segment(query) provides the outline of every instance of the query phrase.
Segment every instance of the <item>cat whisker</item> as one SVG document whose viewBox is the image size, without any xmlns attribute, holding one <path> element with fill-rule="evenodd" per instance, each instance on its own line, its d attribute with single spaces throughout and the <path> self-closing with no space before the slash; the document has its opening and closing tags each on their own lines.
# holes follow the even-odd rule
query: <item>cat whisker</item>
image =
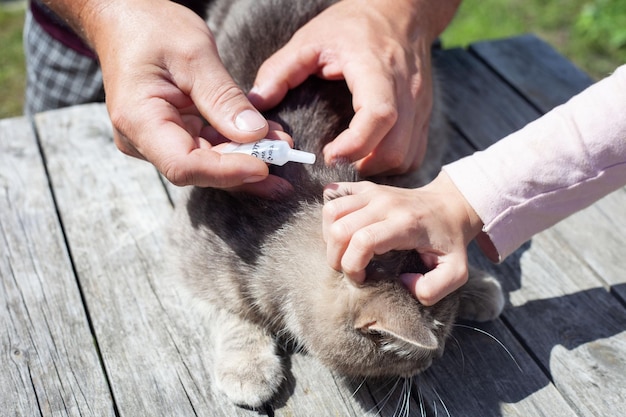
<svg viewBox="0 0 626 417">
<path fill-rule="evenodd" d="M 485 335 L 497 342 L 500 346 L 508 355 L 515 364 L 519 371 L 523 373 L 523 370 L 512 354 L 506 346 L 496 337 L 490 333 L 477 327 L 471 326 L 455 323 L 454 326 L 470 329 Z"/>
<path fill-rule="evenodd" d="M 407 417 L 410 415 L 410 411 L 411 395 L 413 383 L 413 378 L 405 378 L 404 389 L 402 401 L 403 402 L 402 413 L 401 415 Z"/>
<path fill-rule="evenodd" d="M 446 413 L 447 417 L 451 417 L 451 415 L 444 402 L 442 398 L 436 389 L 431 387 L 432 391 L 435 395 L 439 401 L 439 402 L 443 408 Z M 434 403 L 435 415 L 439 414 L 438 413 L 438 408 Z"/>
<path fill-rule="evenodd" d="M 417 392 L 418 403 L 420 407 L 420 414 L 422 417 L 426 417 L 426 410 L 425 408 L 423 395 L 421 391 L 421 390 L 418 389 Z"/>
<path fill-rule="evenodd" d="M 410 387 L 409 389 L 409 393 L 407 397 L 407 385 L 410 385 L 411 378 L 402 378 L 402 386 L 399 399 L 393 414 L 393 416 L 403 417 L 408 415 L 407 412 L 408 404 L 410 396 Z"/>
<path fill-rule="evenodd" d="M 357 394 L 363 387 L 367 382 L 367 377 L 360 377 L 361 381 L 357 384 L 356 380 L 359 378 L 355 376 L 348 379 L 347 382 L 349 386 L 357 386 L 351 393 L 351 398 L 356 398 Z M 365 411 L 364 415 L 370 415 L 376 410 L 374 416 L 377 416 L 381 415 L 381 408 L 379 408 L 380 402 L 375 404 L 369 409 Z"/>
<path fill-rule="evenodd" d="M 367 378 L 363 377 L 358 385 L 354 390 L 351 395 L 352 398 L 355 398 L 358 391 L 362 388 L 366 381 L 366 379 Z"/>
<path fill-rule="evenodd" d="M 454 341 L 458 348 L 461 355 L 461 370 L 464 371 L 465 369 L 465 358 L 462 346 L 457 338 L 452 334 L 451 333 L 450 338 Z"/>
<path fill-rule="evenodd" d="M 374 405 L 378 410 L 377 415 L 380 415 L 381 411 L 385 408 L 387 404 L 398 387 L 400 383 L 404 378 L 400 377 L 399 377 L 394 380 L 393 384 L 389 390 L 387 390 L 387 393 L 379 402 Z M 368 411 L 370 412 L 374 409 L 372 407 L 372 409 Z M 391 379 L 390 382 L 391 384 Z M 395 411 L 394 414 L 395 416 Z"/>
</svg>

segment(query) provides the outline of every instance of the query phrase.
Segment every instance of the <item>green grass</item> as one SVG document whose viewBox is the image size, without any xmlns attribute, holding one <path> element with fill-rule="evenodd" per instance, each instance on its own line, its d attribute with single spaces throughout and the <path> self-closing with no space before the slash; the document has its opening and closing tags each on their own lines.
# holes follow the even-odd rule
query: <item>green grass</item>
<svg viewBox="0 0 626 417">
<path fill-rule="evenodd" d="M 464 0 L 454 20 L 442 36 L 445 47 L 465 46 L 475 41 L 500 38 L 526 33 L 534 33 L 548 42 L 577 65 L 596 79 L 604 77 L 621 64 L 626 63 L 626 0 L 509 0 Z"/>
<path fill-rule="evenodd" d="M 464 0 L 456 17 L 442 37 L 445 47 L 465 46 L 475 41 L 507 37 L 525 33 L 534 33 L 545 40 L 596 79 L 604 77 L 621 64 L 626 63 L 626 0 Z M 24 7 L 7 6 L 0 0 L 0 118 L 8 117 L 21 114 L 25 81 L 25 70 L 22 46 L 22 28 L 24 16 Z"/>
<path fill-rule="evenodd" d="M 22 40 L 22 32 L 24 17 L 24 7 L 16 7 L 16 5 L 6 6 L 2 5 L 0 8 L 0 118 L 11 117 L 22 113 L 24 89 L 25 87 L 25 67 Z"/>
</svg>

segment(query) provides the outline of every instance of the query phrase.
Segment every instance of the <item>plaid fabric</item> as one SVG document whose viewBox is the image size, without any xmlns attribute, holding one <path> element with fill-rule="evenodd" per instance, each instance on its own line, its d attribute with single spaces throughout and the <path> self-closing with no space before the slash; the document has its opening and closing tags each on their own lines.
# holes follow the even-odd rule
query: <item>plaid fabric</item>
<svg viewBox="0 0 626 417">
<path fill-rule="evenodd" d="M 29 10 L 27 9 L 24 31 L 24 45 L 26 61 L 27 79 L 25 98 L 24 113 L 30 115 L 43 111 L 79 104 L 91 102 L 104 101 L 104 93 L 101 72 L 97 61 L 78 53 L 62 44 L 50 36 L 33 18 Z"/>
</svg>

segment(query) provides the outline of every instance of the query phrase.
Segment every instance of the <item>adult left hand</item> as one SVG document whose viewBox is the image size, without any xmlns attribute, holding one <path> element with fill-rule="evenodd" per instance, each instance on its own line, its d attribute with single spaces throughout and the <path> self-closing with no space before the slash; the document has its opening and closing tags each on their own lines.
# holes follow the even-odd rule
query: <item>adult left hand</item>
<svg viewBox="0 0 626 417">
<path fill-rule="evenodd" d="M 356 163 L 357 169 L 365 176 L 380 174 L 398 174 L 417 169 L 423 160 L 426 148 L 429 119 L 433 103 L 430 49 L 433 41 L 450 21 L 460 0 L 445 0 L 430 2 L 423 0 L 397 0 L 392 2 L 380 0 L 342 0 L 325 10 L 300 29 L 287 44 L 267 60 L 260 68 L 253 88 L 249 95 L 251 102 L 260 109 L 272 108 L 285 96 L 288 90 L 298 85 L 312 74 L 329 80 L 345 79 L 353 97 L 354 116 L 348 128 L 324 148 L 324 156 L 327 164 L 337 159 L 347 159 Z"/>
</svg>

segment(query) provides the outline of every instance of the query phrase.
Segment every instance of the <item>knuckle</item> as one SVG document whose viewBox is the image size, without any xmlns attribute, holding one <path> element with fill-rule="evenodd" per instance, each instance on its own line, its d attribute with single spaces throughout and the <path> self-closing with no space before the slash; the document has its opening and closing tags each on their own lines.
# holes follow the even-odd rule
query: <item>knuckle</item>
<svg viewBox="0 0 626 417">
<path fill-rule="evenodd" d="M 346 242 L 350 241 L 351 234 L 345 222 L 338 221 L 332 224 L 330 228 L 329 233 L 331 240 L 338 242 Z"/>
<path fill-rule="evenodd" d="M 343 260 L 341 264 L 341 270 L 349 277 L 357 275 L 360 271 L 360 269 L 354 264 L 352 260 Z"/>
<path fill-rule="evenodd" d="M 210 31 L 203 25 L 203 26 L 198 27 L 196 32 L 201 36 L 191 36 L 186 39 L 185 42 L 180 45 L 180 51 L 181 57 L 185 59 L 183 62 L 192 63 L 198 62 L 198 57 L 205 56 L 208 50 L 211 51 L 217 51 L 217 48 L 215 38 L 212 32 Z"/>
<path fill-rule="evenodd" d="M 161 170 L 164 176 L 173 184 L 177 186 L 185 186 L 194 184 L 193 176 L 192 173 L 185 169 L 170 161 L 171 162 L 165 162 Z"/>
<path fill-rule="evenodd" d="M 410 161 L 408 161 L 406 153 L 396 149 L 391 149 L 384 152 L 380 155 L 381 160 L 381 164 L 386 167 L 390 170 L 402 171 L 407 170 L 410 166 Z"/>
<path fill-rule="evenodd" d="M 363 228 L 354 233 L 352 237 L 351 244 L 357 252 L 362 253 L 368 253 L 373 252 L 373 250 L 376 246 L 376 237 L 369 228 Z"/>
<path fill-rule="evenodd" d="M 322 212 L 324 219 L 334 220 L 337 218 L 339 210 L 338 209 L 336 200 L 329 200 L 323 205 Z M 332 194 L 328 192 L 328 196 L 325 192 L 324 196 L 327 198 L 333 198 Z"/>
<path fill-rule="evenodd" d="M 226 82 L 205 91 L 206 97 L 206 102 L 216 109 L 230 109 L 235 110 L 238 103 L 244 96 L 242 90 L 237 85 L 232 82 Z"/>
<path fill-rule="evenodd" d="M 364 192 L 378 191 L 377 190 L 379 186 L 379 185 L 373 182 L 368 180 L 363 180 L 365 181 L 361 181 L 360 184 Z"/>
<path fill-rule="evenodd" d="M 373 123 L 380 124 L 385 126 L 390 127 L 394 125 L 398 118 L 398 111 L 396 107 L 393 103 L 387 102 L 381 102 L 374 106 L 371 110 L 371 116 Z"/>
</svg>

